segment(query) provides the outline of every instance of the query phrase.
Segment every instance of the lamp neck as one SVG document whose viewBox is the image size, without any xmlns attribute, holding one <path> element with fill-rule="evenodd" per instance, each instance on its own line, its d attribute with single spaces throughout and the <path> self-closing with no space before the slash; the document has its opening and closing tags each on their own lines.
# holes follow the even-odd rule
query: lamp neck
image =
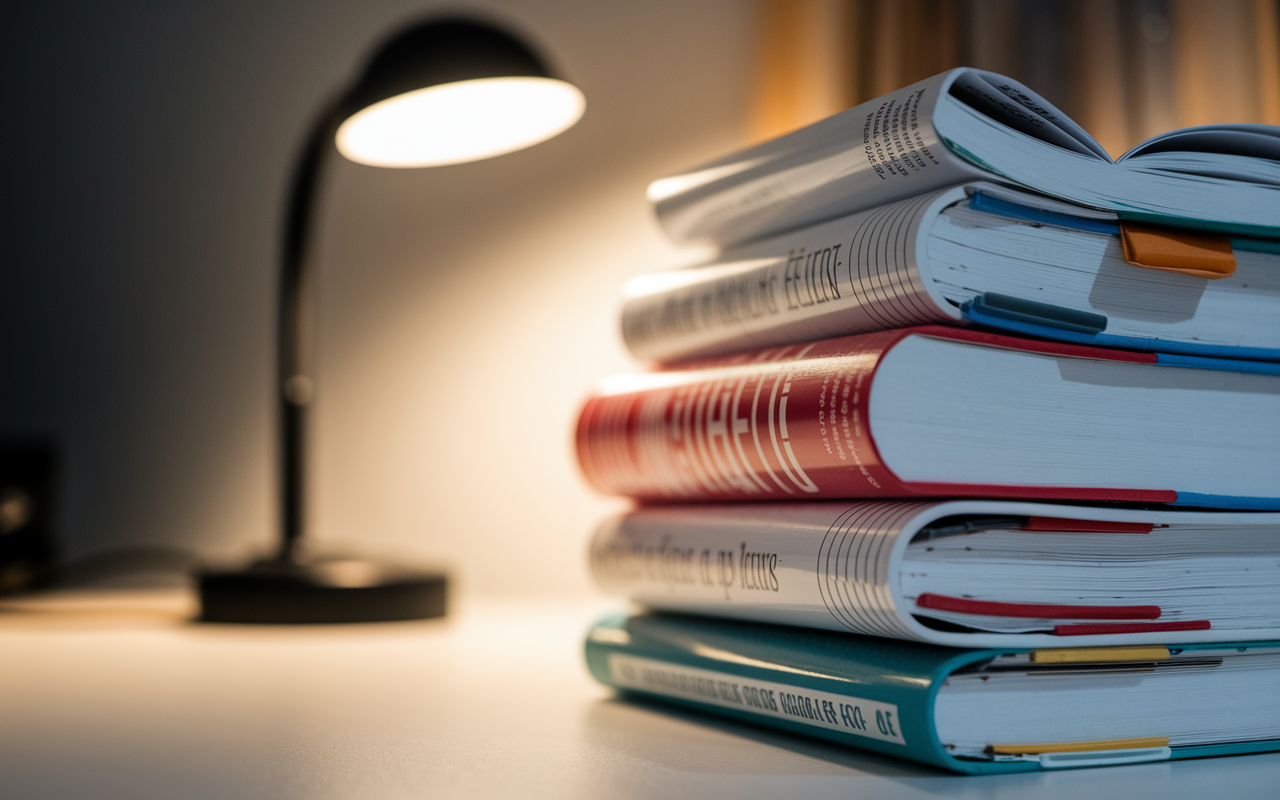
<svg viewBox="0 0 1280 800">
<path fill-rule="evenodd" d="M 280 539 L 277 559 L 288 562 L 296 558 L 298 542 L 305 532 L 306 468 L 308 410 L 314 395 L 314 320 L 316 285 L 315 270 L 310 256 L 318 190 L 341 118 L 339 101 L 332 101 L 324 107 L 309 130 L 295 164 L 290 183 L 284 224 L 279 288 L 276 392 L 279 412 L 279 445 Z"/>
</svg>

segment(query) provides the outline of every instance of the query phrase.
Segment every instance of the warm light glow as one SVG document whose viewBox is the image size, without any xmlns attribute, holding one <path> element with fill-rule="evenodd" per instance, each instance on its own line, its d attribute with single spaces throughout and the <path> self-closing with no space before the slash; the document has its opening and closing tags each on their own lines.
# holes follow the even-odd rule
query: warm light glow
<svg viewBox="0 0 1280 800">
<path fill-rule="evenodd" d="M 658 203 L 672 196 L 704 186 L 748 170 L 767 161 L 769 157 L 761 157 L 755 159 L 740 161 L 656 180 L 650 183 L 647 190 L 647 199 L 652 203 Z"/>
<path fill-rule="evenodd" d="M 421 167 L 463 163 L 509 153 L 554 137 L 576 123 L 585 109 L 584 95 L 570 83 L 546 78 L 512 77 L 471 80 L 439 85 L 392 97 L 363 109 L 346 120 L 337 131 L 336 142 L 339 151 L 350 160 L 367 165 L 386 167 Z"/>
</svg>

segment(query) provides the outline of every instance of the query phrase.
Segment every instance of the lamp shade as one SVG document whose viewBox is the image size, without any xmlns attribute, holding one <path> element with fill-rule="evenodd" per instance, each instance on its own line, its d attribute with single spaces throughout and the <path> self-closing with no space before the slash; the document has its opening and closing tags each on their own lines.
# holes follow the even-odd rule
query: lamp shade
<svg viewBox="0 0 1280 800">
<path fill-rule="evenodd" d="M 495 27 L 474 21 L 445 19 L 420 24 L 393 37 L 376 52 L 361 77 L 340 103 L 343 120 L 336 133 L 336 146 L 344 156 L 359 163 L 387 167 L 418 167 L 460 163 L 500 155 L 549 139 L 573 125 L 581 116 L 586 104 L 579 89 L 553 75 L 539 56 L 516 38 Z"/>
</svg>

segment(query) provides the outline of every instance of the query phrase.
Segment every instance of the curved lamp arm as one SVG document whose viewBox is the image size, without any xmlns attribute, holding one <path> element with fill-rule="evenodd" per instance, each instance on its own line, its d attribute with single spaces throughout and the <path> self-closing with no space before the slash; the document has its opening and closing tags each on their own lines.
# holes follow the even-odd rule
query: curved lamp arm
<svg viewBox="0 0 1280 800">
<path fill-rule="evenodd" d="M 314 345 L 315 271 L 309 255 L 318 187 L 342 117 L 340 101 L 330 101 L 312 124 L 295 165 L 289 189 L 282 246 L 278 306 L 277 374 L 276 387 L 279 418 L 279 468 L 281 541 L 277 558 L 283 561 L 292 560 L 299 540 L 305 529 L 306 452 L 308 409 L 314 394 Z"/>
</svg>

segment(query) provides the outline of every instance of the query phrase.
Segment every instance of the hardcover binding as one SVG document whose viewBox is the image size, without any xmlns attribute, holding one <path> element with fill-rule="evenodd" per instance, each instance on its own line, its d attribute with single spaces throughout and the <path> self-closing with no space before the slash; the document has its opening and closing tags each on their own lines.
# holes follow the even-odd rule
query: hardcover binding
<svg viewBox="0 0 1280 800">
<path fill-rule="evenodd" d="M 588 635 L 585 648 L 586 663 L 594 678 L 604 685 L 744 721 L 756 723 L 968 774 L 1019 772 L 1053 768 L 1276 751 L 1280 741 L 1272 739 L 1159 749 L 1142 757 L 1106 759 L 1079 753 L 1075 763 L 1055 763 L 1044 758 L 977 761 L 955 757 L 940 743 L 933 717 L 934 701 L 946 677 L 967 666 L 1019 650 L 967 650 L 776 626 L 666 615 L 614 616 L 600 620 Z M 1239 648 L 1277 646 L 1276 641 L 1240 643 Z M 1223 647 L 1218 645 L 1182 645 L 1180 651 Z M 756 686 L 774 690 L 771 698 L 751 693 Z M 627 662 L 642 669 L 626 675 Z"/>
<path fill-rule="evenodd" d="M 1055 342 L 1022 339 L 970 329 L 925 325 L 772 349 L 752 354 L 696 362 L 638 378 L 634 387 L 590 397 L 579 415 L 576 439 L 578 459 L 587 480 L 601 492 L 651 500 L 673 501 L 925 497 L 939 496 L 1150 503 L 1175 503 L 1177 491 L 1102 488 L 903 482 L 883 462 L 867 424 L 871 381 L 884 354 L 906 336 L 921 335 L 1047 354 L 1155 365 L 1158 356 Z M 706 377 L 681 380 L 681 372 L 704 369 Z M 823 359 L 840 359 L 827 369 Z"/>
</svg>

